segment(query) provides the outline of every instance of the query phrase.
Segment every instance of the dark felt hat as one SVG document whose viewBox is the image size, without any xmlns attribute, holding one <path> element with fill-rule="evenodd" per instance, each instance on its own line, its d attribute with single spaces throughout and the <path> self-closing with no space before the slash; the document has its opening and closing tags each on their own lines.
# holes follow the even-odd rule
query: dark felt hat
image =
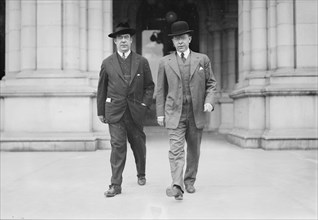
<svg viewBox="0 0 318 220">
<path fill-rule="evenodd" d="M 116 27 L 114 32 L 108 35 L 108 36 L 112 38 L 116 38 L 117 35 L 127 34 L 134 35 L 136 31 L 135 30 L 135 29 L 130 28 L 130 27 L 128 23 L 119 23 Z"/>
<path fill-rule="evenodd" d="M 172 36 L 171 37 L 185 34 L 193 32 L 193 30 L 189 30 L 189 27 L 187 22 L 183 21 L 176 21 L 178 22 L 174 22 L 171 26 L 171 34 L 168 34 L 168 36 Z"/>
</svg>

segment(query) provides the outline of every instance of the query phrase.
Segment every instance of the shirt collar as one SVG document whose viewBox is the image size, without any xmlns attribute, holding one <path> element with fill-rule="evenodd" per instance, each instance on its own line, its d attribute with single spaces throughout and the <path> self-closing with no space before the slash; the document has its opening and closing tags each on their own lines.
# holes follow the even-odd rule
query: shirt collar
<svg viewBox="0 0 318 220">
<path fill-rule="evenodd" d="M 129 51 L 125 52 L 125 56 L 126 58 L 130 55 L 131 51 L 130 49 Z M 118 51 L 117 52 L 122 58 L 123 54 L 123 53 Z"/>
<path fill-rule="evenodd" d="M 184 56 L 187 60 L 187 56 L 188 57 L 190 53 L 190 49 L 189 48 L 184 52 L 183 51 L 184 54 Z M 181 58 L 181 52 L 177 51 L 177 53 Z"/>
</svg>

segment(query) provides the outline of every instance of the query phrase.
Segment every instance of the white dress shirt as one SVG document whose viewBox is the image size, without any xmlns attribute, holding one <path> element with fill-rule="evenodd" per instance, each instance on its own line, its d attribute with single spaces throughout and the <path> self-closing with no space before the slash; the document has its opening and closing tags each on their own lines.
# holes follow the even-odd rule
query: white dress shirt
<svg viewBox="0 0 318 220">
<path fill-rule="evenodd" d="M 190 49 L 188 48 L 184 53 L 183 51 L 184 55 L 184 58 L 187 59 L 187 57 L 188 57 L 190 53 Z M 182 52 L 177 51 L 178 56 L 182 57 L 181 56 L 181 54 Z"/>
<path fill-rule="evenodd" d="M 125 55 L 125 59 L 128 57 L 131 52 L 131 50 L 128 51 L 124 53 Z M 123 53 L 118 51 L 117 52 L 123 59 Z"/>
</svg>

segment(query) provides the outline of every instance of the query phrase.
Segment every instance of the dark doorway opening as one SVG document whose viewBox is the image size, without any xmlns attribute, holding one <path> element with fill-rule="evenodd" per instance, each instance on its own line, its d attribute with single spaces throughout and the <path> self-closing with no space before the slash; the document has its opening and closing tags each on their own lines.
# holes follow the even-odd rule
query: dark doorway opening
<svg viewBox="0 0 318 220">
<path fill-rule="evenodd" d="M 196 5 L 192 1 L 176 0 L 143 0 L 137 12 L 136 23 L 136 49 L 137 53 L 141 54 L 147 58 L 150 64 L 151 69 L 155 84 L 156 84 L 157 71 L 160 58 L 175 51 L 172 42 L 171 37 L 169 37 L 172 22 L 183 20 L 189 24 L 189 28 L 194 31 L 192 35 L 192 40 L 190 45 L 190 49 L 199 53 L 199 16 Z M 158 125 L 156 121 L 155 98 L 155 94 L 153 103 L 146 115 L 145 126 L 154 126 Z"/>
<path fill-rule="evenodd" d="M 171 25 L 174 21 L 183 20 L 188 22 L 190 29 L 194 30 L 192 38 L 192 41 L 190 45 L 190 49 L 194 51 L 199 52 L 199 17 L 197 9 L 195 4 L 190 1 L 178 0 L 163 0 L 159 1 L 151 0 L 144 0 L 141 4 L 137 14 L 137 22 L 136 30 L 137 28 L 136 39 L 136 49 L 138 53 L 142 53 L 142 32 L 145 30 L 158 30 L 157 34 L 153 35 L 151 40 L 163 45 L 163 55 L 166 55 L 176 50 L 175 49 L 172 44 L 171 37 L 167 37 L 170 32 Z"/>
<path fill-rule="evenodd" d="M 0 2 L 0 80 L 2 79 L 5 74 L 5 1 L 3 0 L 1 1 Z"/>
</svg>

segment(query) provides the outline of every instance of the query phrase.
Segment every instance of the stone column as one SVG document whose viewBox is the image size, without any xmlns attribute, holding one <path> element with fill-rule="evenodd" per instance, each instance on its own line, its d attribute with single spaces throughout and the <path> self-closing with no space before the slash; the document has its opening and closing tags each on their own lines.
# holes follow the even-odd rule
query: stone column
<svg viewBox="0 0 318 220">
<path fill-rule="evenodd" d="M 61 9 L 62 4 L 61 0 L 42 0 L 37 2 L 37 69 L 48 70 L 61 70 L 62 64 L 62 7 Z"/>
<path fill-rule="evenodd" d="M 108 34 L 113 32 L 113 4 L 113 0 L 104 0 L 103 5 L 103 19 L 104 23 L 103 34 L 103 39 L 104 51 L 103 53 L 104 59 L 113 53 L 113 41 L 112 39 L 108 37 Z"/>
<path fill-rule="evenodd" d="M 257 1 L 251 1 L 251 57 L 251 63 L 252 71 L 262 71 L 266 70 L 267 66 L 267 38 L 266 15 L 266 0 L 259 0 Z"/>
<path fill-rule="evenodd" d="M 227 92 L 227 88 L 228 74 L 227 55 L 227 51 L 228 53 L 227 46 L 227 33 L 226 31 L 222 31 L 221 38 L 221 68 L 222 70 L 221 75 L 221 80 L 220 84 L 222 93 L 223 91 Z"/>
<path fill-rule="evenodd" d="M 5 65 L 6 69 L 6 79 L 8 76 L 9 78 L 11 73 L 15 73 L 20 71 L 20 42 L 21 42 L 20 38 L 21 30 L 20 32 L 21 20 L 21 1 L 19 0 L 15 0 L 17 1 L 6 1 L 6 14 L 7 12 L 6 21 L 6 43 L 5 48 L 6 52 L 6 61 Z"/>
<path fill-rule="evenodd" d="M 92 86 L 86 74 L 79 73 L 79 6 L 82 1 L 72 0 L 6 0 L 6 39 L 6 74 L 5 79 L 1 81 L 0 105 L 1 131 L 0 150 L 50 151 L 87 150 L 96 150 L 100 139 L 93 128 L 93 115 L 96 119 L 96 104 L 92 105 L 96 94 L 96 86 Z M 95 24 L 94 15 L 97 13 L 91 12 L 93 29 Z M 104 131 L 102 139 L 108 139 Z M 101 63 L 100 56 L 95 62 Z M 97 1 L 90 1 L 94 5 Z M 104 48 L 98 47 L 101 52 Z M 91 42 L 97 42 L 93 38 Z M 98 11 L 102 11 L 100 6 Z M 103 31 L 101 26 L 100 33 Z"/>
<path fill-rule="evenodd" d="M 287 0 L 277 0 L 276 12 L 277 20 L 277 68 L 286 68 L 290 69 L 294 68 L 294 29 L 293 18 L 294 20 L 293 11 L 293 1 Z"/>
<path fill-rule="evenodd" d="M 207 35 L 205 39 L 207 43 L 206 45 L 207 45 L 206 53 L 210 59 L 211 61 L 212 68 L 214 73 L 215 74 L 213 66 L 214 66 L 213 61 L 214 63 L 213 58 L 214 60 L 213 47 L 213 40 L 214 42 L 213 38 L 212 34 L 211 34 L 207 32 Z"/>
<path fill-rule="evenodd" d="M 209 35 L 208 31 L 206 27 L 206 22 L 205 18 L 209 15 L 207 15 L 207 10 L 202 10 L 199 21 L 199 41 L 199 50 L 200 52 L 208 55 L 209 56 L 208 52 L 208 48 L 210 48 Z"/>
<path fill-rule="evenodd" d="M 236 46 L 237 48 L 236 41 L 236 29 L 230 28 L 232 29 L 228 29 L 228 58 L 227 56 L 228 64 L 228 73 L 229 77 L 228 82 L 228 89 L 230 92 L 233 91 L 234 88 L 236 83 Z"/>
<path fill-rule="evenodd" d="M 21 71 L 34 70 L 36 69 L 36 0 L 30 0 L 26 1 L 21 1 Z"/>
<path fill-rule="evenodd" d="M 214 16 L 212 17 L 208 17 L 206 26 L 210 34 L 211 42 L 212 46 L 210 47 L 211 49 L 211 53 L 212 57 L 211 62 L 214 74 L 218 83 L 217 86 L 219 92 L 221 89 L 221 82 L 222 78 L 221 74 L 222 70 L 222 28 L 221 21 L 220 17 Z"/>
<path fill-rule="evenodd" d="M 222 32 L 221 25 L 219 24 L 215 26 L 213 26 L 215 27 L 209 31 L 211 31 L 212 45 L 212 58 L 211 62 L 213 72 L 215 76 L 217 83 L 218 101 L 213 113 L 211 115 L 210 125 L 213 129 L 213 130 L 217 129 L 220 133 L 225 133 L 223 132 L 224 122 L 224 117 L 226 114 L 224 107 L 225 106 L 219 96 L 223 96 L 221 94 L 222 76 Z M 232 115 L 230 112 L 230 116 Z"/>
<path fill-rule="evenodd" d="M 93 1 L 88 1 L 88 71 L 91 72 L 96 72 L 100 70 L 101 60 L 102 62 L 103 56 L 103 52 L 104 48 L 103 45 L 103 35 L 104 37 L 103 30 L 103 1 L 99 0 L 95 0 Z"/>
<path fill-rule="evenodd" d="M 221 110 L 221 123 L 219 129 L 219 133 L 226 133 L 230 131 L 233 127 L 233 100 L 229 97 L 229 93 L 233 91 L 235 85 L 236 61 L 236 30 L 237 24 L 236 19 L 237 19 L 236 15 L 231 13 L 226 14 L 222 23 L 223 32 L 222 33 L 222 77 L 222 89 L 221 87 L 222 94 L 220 100 L 219 99 Z"/>
<path fill-rule="evenodd" d="M 212 40 L 213 46 L 212 44 L 213 52 L 212 50 L 213 57 L 212 61 L 213 71 L 215 76 L 218 83 L 217 86 L 219 92 L 221 89 L 221 85 L 222 77 L 221 72 L 222 74 L 222 68 L 221 64 L 222 60 L 221 59 L 222 49 L 221 45 L 223 44 L 221 42 L 222 38 L 222 34 L 220 30 L 216 30 L 212 32 Z"/>
<path fill-rule="evenodd" d="M 266 98 L 266 128 L 261 139 L 261 147 L 265 149 L 317 149 L 318 146 L 317 103 L 318 98 L 317 81 L 317 13 L 318 5 L 317 1 L 305 1 L 297 0 L 293 1 L 283 0 L 277 0 L 272 4 L 271 12 L 275 6 L 276 17 L 276 21 L 271 21 L 271 25 L 276 25 L 276 68 L 271 68 L 268 75 L 268 82 L 264 90 L 264 95 Z"/>
<path fill-rule="evenodd" d="M 217 14 L 217 10 L 215 7 L 213 13 L 212 11 L 213 16 L 208 17 L 206 25 L 209 33 L 209 39 L 211 39 L 211 43 L 208 49 L 209 54 L 211 54 L 211 66 L 217 82 L 217 88 L 218 94 L 220 94 L 222 81 L 222 75 L 221 77 L 222 69 L 222 55 L 221 57 L 222 51 L 222 29 L 220 16 L 216 15 Z M 222 104 L 217 100 L 214 111 L 208 115 L 207 121 L 209 121 L 207 128 L 209 130 L 216 130 L 220 129 L 220 127 L 222 120 Z"/>
<path fill-rule="evenodd" d="M 251 5 L 250 1 L 243 0 L 239 0 L 239 23 L 238 27 L 239 31 L 239 52 L 238 50 L 239 56 L 239 83 L 243 85 L 249 72 L 251 68 L 251 35 L 250 24 L 251 20 L 250 9 Z"/>
<path fill-rule="evenodd" d="M 316 74 L 310 74 L 316 76 L 317 76 L 318 43 L 317 42 L 318 37 L 317 34 L 317 27 L 318 1 L 307 1 L 295 0 L 295 7 L 294 9 L 295 13 L 294 18 L 295 16 L 295 43 L 296 55 L 295 59 L 296 63 L 296 68 L 311 69 L 310 72 Z"/>
<path fill-rule="evenodd" d="M 94 5 L 90 5 L 88 14 L 89 18 L 89 31 L 88 36 L 89 42 L 88 49 L 88 71 L 99 72 L 103 59 L 104 59 L 113 53 L 113 39 L 108 37 L 108 34 L 113 32 L 113 0 L 103 0 L 103 2 L 98 2 Z M 99 140 L 98 144 L 99 148 L 109 148 L 109 139 L 110 137 L 108 127 L 101 123 L 100 122 L 96 114 L 97 111 L 96 106 L 96 97 L 94 97 L 92 101 L 93 111 L 93 129 Z M 98 78 L 99 80 L 99 74 L 90 74 L 89 77 L 93 88 L 97 88 Z M 91 13 L 97 13 L 97 15 L 91 16 Z M 91 42 L 94 38 L 96 42 Z M 96 58 L 91 59 L 93 55 Z"/>
<path fill-rule="evenodd" d="M 240 43 L 242 43 L 240 50 L 240 64 L 242 65 L 240 69 L 239 85 L 229 96 L 234 99 L 234 127 L 228 136 L 230 141 L 243 147 L 252 148 L 256 148 L 260 147 L 260 139 L 264 131 L 265 125 L 265 99 L 262 93 L 265 83 L 265 79 L 267 68 L 267 25 L 266 17 L 267 9 L 265 0 L 251 1 L 243 0 L 239 2 L 240 27 Z"/>
<path fill-rule="evenodd" d="M 273 1 L 268 1 L 268 14 L 267 12 L 268 18 L 268 33 L 267 37 L 268 41 L 268 68 L 269 70 L 273 70 L 277 68 L 277 33 L 276 14 L 277 16 L 276 9 L 276 4 L 277 4 L 276 0 L 271 0 Z"/>
<path fill-rule="evenodd" d="M 229 92 L 230 92 L 234 89 L 236 76 L 235 77 L 236 71 L 236 30 L 237 26 L 236 17 L 233 15 L 228 15 L 223 25 L 226 33 L 226 42 L 222 42 L 226 44 L 226 56 L 224 57 L 226 62 L 225 61 L 227 72 L 227 79 L 225 83 L 224 89 Z"/>
<path fill-rule="evenodd" d="M 80 43 L 80 70 L 83 71 L 87 71 L 87 17 L 88 19 L 87 10 L 87 0 L 84 0 L 80 1 Z"/>
<path fill-rule="evenodd" d="M 75 0 L 66 0 L 68 1 L 63 1 L 63 65 L 62 69 L 65 70 L 79 70 L 79 6 L 80 2 Z"/>
</svg>

